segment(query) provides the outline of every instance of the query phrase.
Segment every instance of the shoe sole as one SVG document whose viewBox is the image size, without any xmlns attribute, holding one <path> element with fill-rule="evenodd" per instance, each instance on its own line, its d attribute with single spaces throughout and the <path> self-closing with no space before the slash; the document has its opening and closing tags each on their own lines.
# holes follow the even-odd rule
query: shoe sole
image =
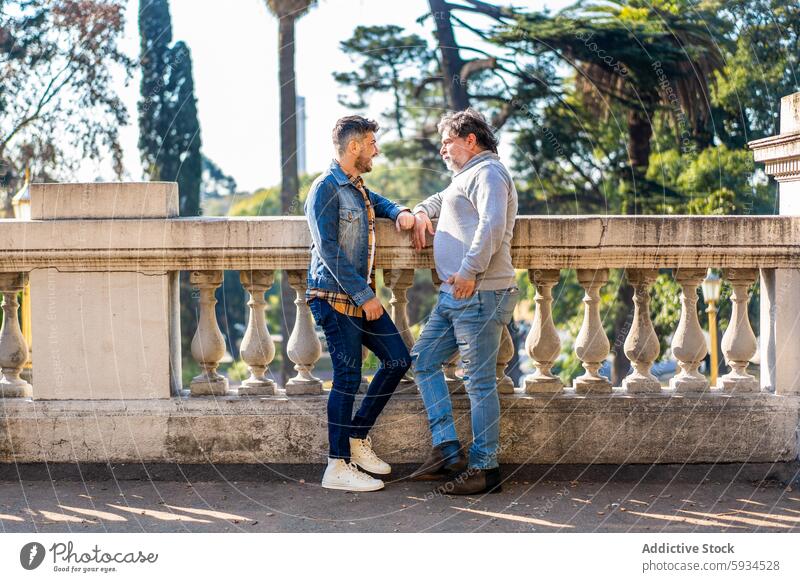
<svg viewBox="0 0 800 582">
<path fill-rule="evenodd" d="M 376 475 L 386 476 L 391 474 L 391 466 L 387 472 L 380 472 L 369 469 L 356 461 L 352 461 L 354 464 L 364 471 L 371 474 Z"/>
<path fill-rule="evenodd" d="M 450 465 L 433 472 L 428 472 L 417 475 L 412 474 L 407 478 L 412 481 L 432 481 L 447 480 L 457 475 L 467 468 L 466 466 L 453 468 L 453 465 Z"/>
<path fill-rule="evenodd" d="M 457 492 L 452 490 L 446 493 L 452 495 L 460 495 L 469 496 L 474 495 L 493 494 L 497 494 L 502 492 L 502 488 L 501 484 L 497 484 L 497 485 L 490 487 L 485 488 L 485 489 L 473 492 Z"/>
<path fill-rule="evenodd" d="M 322 488 L 336 490 L 340 490 L 352 492 L 370 492 L 382 490 L 384 488 L 384 484 L 380 484 L 380 486 L 373 488 L 361 489 L 363 488 L 355 488 L 344 486 L 321 483 Z"/>
</svg>

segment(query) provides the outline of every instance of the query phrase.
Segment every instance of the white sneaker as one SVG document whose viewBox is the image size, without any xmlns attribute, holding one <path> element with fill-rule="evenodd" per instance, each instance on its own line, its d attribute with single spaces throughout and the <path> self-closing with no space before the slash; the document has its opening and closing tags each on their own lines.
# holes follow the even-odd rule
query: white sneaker
<svg viewBox="0 0 800 582">
<path fill-rule="evenodd" d="M 384 482 L 358 470 L 357 466 L 352 463 L 348 463 L 343 459 L 335 459 L 329 458 L 327 467 L 323 476 L 322 483 L 323 488 L 360 492 L 376 491 L 384 488 Z"/>
<path fill-rule="evenodd" d="M 369 436 L 364 439 L 349 438 L 351 453 L 351 461 L 362 469 L 371 473 L 381 475 L 387 475 L 391 473 L 391 466 L 379 458 L 374 452 L 371 445 L 371 440 Z"/>
</svg>

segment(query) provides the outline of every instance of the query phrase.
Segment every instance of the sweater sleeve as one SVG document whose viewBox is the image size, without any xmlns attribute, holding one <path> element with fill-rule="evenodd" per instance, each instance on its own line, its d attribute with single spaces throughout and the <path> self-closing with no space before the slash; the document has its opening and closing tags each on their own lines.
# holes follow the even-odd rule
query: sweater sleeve
<svg viewBox="0 0 800 582">
<path fill-rule="evenodd" d="M 425 199 L 414 207 L 413 212 L 415 214 L 420 211 L 424 211 L 431 219 L 437 218 L 440 214 L 442 205 L 442 193 L 439 192 Z"/>
</svg>

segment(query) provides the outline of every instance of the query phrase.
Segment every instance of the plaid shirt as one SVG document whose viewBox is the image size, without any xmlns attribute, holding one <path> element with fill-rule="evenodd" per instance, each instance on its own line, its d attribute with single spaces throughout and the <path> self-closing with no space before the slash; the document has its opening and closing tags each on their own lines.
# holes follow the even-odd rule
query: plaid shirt
<svg viewBox="0 0 800 582">
<path fill-rule="evenodd" d="M 375 230 L 375 213 L 371 203 L 362 177 L 347 174 L 348 178 L 361 194 L 365 203 L 368 220 L 368 240 L 369 252 L 367 281 L 371 289 L 375 292 L 375 249 L 376 245 Z M 355 304 L 347 293 L 331 291 L 322 289 L 311 288 L 306 291 L 306 301 L 317 298 L 327 301 L 337 312 L 353 317 L 360 317 L 364 316 L 363 308 Z"/>
</svg>

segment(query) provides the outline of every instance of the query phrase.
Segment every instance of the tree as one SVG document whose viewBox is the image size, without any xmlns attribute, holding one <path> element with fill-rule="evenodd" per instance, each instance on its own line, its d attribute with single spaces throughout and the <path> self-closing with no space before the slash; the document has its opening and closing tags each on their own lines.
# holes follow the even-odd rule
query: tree
<svg viewBox="0 0 800 582">
<path fill-rule="evenodd" d="M 202 179 L 201 137 L 194 90 L 191 53 L 187 45 L 180 41 L 171 46 L 172 38 L 171 19 L 167 0 L 141 0 L 139 6 L 140 56 L 141 74 L 139 112 L 139 149 L 145 175 L 153 181 L 177 181 L 179 191 L 179 212 L 181 216 L 196 216 L 200 214 L 200 190 Z M 182 272 L 180 284 L 182 354 L 188 372 L 195 364 L 189 357 L 191 340 L 198 322 L 197 303 L 194 299 L 188 273 Z"/>
<path fill-rule="evenodd" d="M 649 163 L 653 119 L 659 107 L 670 111 L 674 118 L 683 120 L 694 139 L 703 147 L 711 144 L 710 86 L 715 72 L 723 68 L 724 62 L 718 44 L 720 40 L 709 30 L 726 30 L 711 5 L 693 5 L 684 0 L 610 0 L 601 4 L 578 4 L 553 18 L 540 13 L 519 15 L 517 21 L 495 36 L 494 41 L 529 55 L 551 52 L 576 70 L 575 87 L 593 114 L 607 116 L 614 102 L 624 108 L 628 130 L 627 152 L 634 180 L 643 180 Z"/>
<path fill-rule="evenodd" d="M 201 136 L 194 91 L 191 54 L 187 45 L 181 41 L 170 47 L 172 37 L 168 0 L 146 0 L 140 3 L 139 16 L 142 79 L 140 84 L 139 121 L 140 129 L 139 148 L 145 174 L 149 179 L 157 181 L 177 181 L 179 186 L 179 207 L 181 216 L 195 216 L 200 214 L 200 189 L 202 178 Z"/>
<path fill-rule="evenodd" d="M 426 70 L 433 57 L 425 40 L 416 34 L 402 35 L 403 28 L 395 25 L 383 26 L 357 26 L 351 38 L 340 43 L 342 51 L 356 59 L 356 71 L 334 73 L 334 77 L 340 84 L 352 86 L 355 90 L 356 100 L 352 101 L 341 95 L 339 99 L 340 103 L 351 108 L 359 109 L 366 107 L 366 97 L 373 92 L 391 91 L 394 103 L 393 118 L 400 140 L 404 137 L 403 132 L 405 115 L 404 110 L 407 100 L 403 94 L 406 76 L 403 72 L 408 69 L 418 72 L 420 68 Z"/>
<path fill-rule="evenodd" d="M 298 194 L 297 145 L 296 96 L 294 60 L 295 44 L 295 21 L 306 13 L 316 0 L 265 0 L 268 8 L 278 18 L 279 28 L 278 46 L 279 68 L 279 93 L 281 156 L 281 210 L 284 215 L 300 212 L 300 206 L 296 202 Z M 284 340 L 281 344 L 282 365 L 281 376 L 284 384 L 290 373 L 291 367 L 286 350 L 290 331 L 290 322 L 293 322 L 295 314 L 294 299 L 294 292 L 288 284 L 288 277 L 282 275 L 280 279 L 283 314 L 281 329 Z"/>
<path fill-rule="evenodd" d="M 800 63 L 800 4 L 783 0 L 729 0 L 723 4 L 722 16 L 732 23 L 730 37 L 733 45 L 725 56 L 725 68 L 718 72 L 713 93 L 715 109 L 715 128 L 719 139 L 730 148 L 744 148 L 747 141 L 779 133 L 779 105 L 781 97 L 800 90 L 800 75 L 797 70 Z"/>
<path fill-rule="evenodd" d="M 512 9 L 499 7 L 475 0 L 467 0 L 465 5 L 452 4 L 445 0 L 429 0 L 430 12 L 428 16 L 433 17 L 441 65 L 441 80 L 443 85 L 448 107 L 457 111 L 465 109 L 471 105 L 471 97 L 468 90 L 472 78 L 482 71 L 500 67 L 497 58 L 486 53 L 484 57 L 465 60 L 460 53 L 461 48 L 456 41 L 453 24 L 454 20 L 463 26 L 468 26 L 464 21 L 457 18 L 453 12 L 460 10 L 480 13 L 501 22 L 512 18 L 514 14 Z M 473 32 L 478 32 L 470 27 Z"/>
<path fill-rule="evenodd" d="M 202 196 L 204 199 L 208 197 L 217 197 L 226 196 L 235 193 L 237 189 L 237 182 L 232 176 L 228 175 L 213 161 L 204 155 L 202 159 Z"/>
<path fill-rule="evenodd" d="M 68 178 L 81 159 L 110 159 L 117 176 L 122 174 L 122 152 L 119 141 L 119 127 L 128 123 L 127 110 L 114 89 L 114 70 L 120 70 L 130 76 L 132 61 L 119 50 L 118 43 L 124 28 L 124 2 L 120 0 L 0 0 L 0 125 L 0 184 L 7 193 L 15 190 L 26 166 L 31 167 L 34 178 L 54 180 Z M 10 215 L 10 196 L 6 196 L 0 205 Z"/>
</svg>

